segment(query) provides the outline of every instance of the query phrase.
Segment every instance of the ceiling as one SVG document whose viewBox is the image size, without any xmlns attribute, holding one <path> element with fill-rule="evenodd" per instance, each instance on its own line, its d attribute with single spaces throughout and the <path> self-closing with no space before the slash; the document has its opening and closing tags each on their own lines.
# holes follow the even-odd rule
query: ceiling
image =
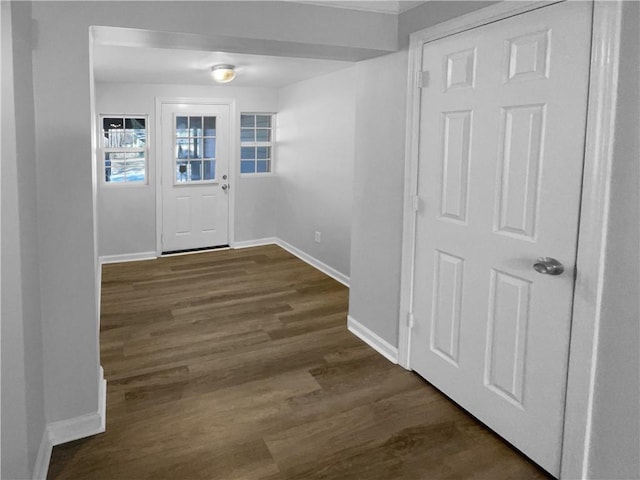
<svg viewBox="0 0 640 480">
<path fill-rule="evenodd" d="M 303 3 L 333 7 L 382 13 L 395 14 L 397 15 L 425 2 L 424 1 L 402 0 L 355 0 L 351 1 L 331 0 L 284 0 L 296 3 Z"/>
<path fill-rule="evenodd" d="M 216 85 L 210 74 L 211 67 L 216 64 L 232 64 L 236 66 L 237 78 L 228 86 L 277 88 L 352 66 L 352 62 L 344 61 L 285 57 L 191 50 L 103 45 L 95 45 L 94 50 L 94 81 L 101 82 L 166 84 L 207 85 Z"/>
<path fill-rule="evenodd" d="M 332 52 L 333 59 L 293 57 L 209 51 L 212 46 L 186 42 L 182 38 L 177 42 L 182 48 L 167 48 L 172 42 L 164 44 L 157 38 L 141 40 L 137 37 L 129 42 L 122 42 L 122 38 L 128 36 L 120 32 L 116 34 L 106 27 L 99 27 L 105 30 L 94 44 L 94 74 L 96 82 L 117 83 L 178 84 L 195 85 L 215 85 L 210 75 L 210 68 L 216 64 L 231 64 L 236 66 L 237 77 L 229 86 L 280 88 L 284 86 L 352 66 L 351 58 L 345 58 L 344 52 Z M 398 14 L 425 2 L 423 1 L 397 0 L 355 0 L 349 1 L 327 0 L 285 0 L 293 2 L 392 14 Z M 220 37 L 218 45 L 232 46 L 231 51 L 237 46 L 227 38 Z M 140 36 L 140 32 L 129 29 L 120 29 L 131 35 Z M 361 52 L 347 52 L 353 55 L 365 55 Z M 120 43 L 114 42 L 113 38 L 120 39 Z"/>
</svg>

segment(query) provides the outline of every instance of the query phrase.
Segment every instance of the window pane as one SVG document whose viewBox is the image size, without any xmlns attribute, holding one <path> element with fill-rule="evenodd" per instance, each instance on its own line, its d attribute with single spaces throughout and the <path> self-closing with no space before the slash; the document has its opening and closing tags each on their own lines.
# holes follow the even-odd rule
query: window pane
<svg viewBox="0 0 640 480">
<path fill-rule="evenodd" d="M 200 138 L 194 138 L 196 139 L 191 139 L 192 145 L 191 159 L 192 158 L 198 158 L 196 159 L 202 158 L 202 151 L 203 147 L 202 142 L 204 141 Z"/>
<path fill-rule="evenodd" d="M 180 138 L 181 139 L 177 139 L 175 149 L 175 158 L 178 159 L 188 158 L 188 139 L 184 139 Z"/>
<path fill-rule="evenodd" d="M 144 152 L 132 152 L 130 153 L 124 153 L 125 157 L 128 161 L 135 160 L 142 160 L 146 157 Z"/>
<path fill-rule="evenodd" d="M 215 167 L 216 163 L 215 160 L 206 160 L 203 162 L 204 166 L 204 175 L 203 179 L 206 180 L 211 180 L 215 179 Z"/>
<path fill-rule="evenodd" d="M 256 132 L 256 141 L 263 142 L 267 142 L 271 141 L 271 130 L 267 129 L 258 129 Z"/>
<path fill-rule="evenodd" d="M 187 137 L 188 135 L 188 117 L 184 116 L 180 116 L 176 117 L 176 136 L 179 137 Z"/>
<path fill-rule="evenodd" d="M 270 152 L 271 148 L 269 147 L 257 147 L 257 158 L 260 159 L 269 159 L 270 157 Z"/>
<path fill-rule="evenodd" d="M 242 129 L 241 132 L 241 141 L 244 142 L 254 142 L 255 140 L 255 130 L 251 129 Z"/>
<path fill-rule="evenodd" d="M 254 127 L 255 125 L 255 115 L 241 115 L 241 127 Z"/>
<path fill-rule="evenodd" d="M 125 174 L 127 182 L 143 182 L 145 179 L 145 160 L 136 160 L 134 161 L 127 161 L 125 167 Z"/>
<path fill-rule="evenodd" d="M 144 182 L 145 178 L 146 161 L 144 152 L 136 152 L 132 153 L 109 153 L 105 154 L 105 181 L 111 183 L 134 182 Z"/>
<path fill-rule="evenodd" d="M 198 117 L 191 116 L 193 117 L 190 117 L 190 135 L 193 136 L 201 136 L 202 134 L 202 117 L 198 116 Z"/>
<path fill-rule="evenodd" d="M 121 147 L 126 148 L 144 147 L 144 139 L 141 145 L 139 145 L 138 137 L 132 132 L 128 131 L 123 134 Z"/>
<path fill-rule="evenodd" d="M 202 161 L 191 161 L 190 163 L 191 171 L 191 175 L 190 177 L 192 181 L 197 181 L 201 180 L 202 165 Z"/>
<path fill-rule="evenodd" d="M 215 136 L 216 134 L 216 117 L 209 116 L 205 116 L 207 117 L 204 117 L 204 135 L 207 136 Z"/>
<path fill-rule="evenodd" d="M 146 143 L 146 130 L 134 130 L 133 132 L 134 140 L 133 145 L 134 143 L 134 147 L 143 148 L 145 147 Z"/>
<path fill-rule="evenodd" d="M 188 158 L 189 143 L 188 139 L 187 139 L 179 138 L 181 139 L 177 139 L 176 146 L 175 154 L 175 158 L 179 159 Z"/>
<path fill-rule="evenodd" d="M 176 168 L 176 182 L 181 183 L 185 182 L 188 180 L 189 168 L 188 162 L 184 161 L 181 161 L 177 163 Z"/>
<path fill-rule="evenodd" d="M 251 159 L 255 159 L 256 158 L 255 153 L 255 147 L 241 147 L 241 159 L 245 159 L 246 160 Z"/>
<path fill-rule="evenodd" d="M 104 147 L 111 148 L 119 148 L 123 146 L 124 140 L 124 119 L 120 117 L 103 118 L 104 140 Z"/>
<path fill-rule="evenodd" d="M 103 128 L 107 134 L 109 130 L 120 130 L 124 129 L 123 118 L 119 117 L 109 117 L 103 119 Z"/>
<path fill-rule="evenodd" d="M 270 172 L 270 161 L 266 160 L 258 160 L 257 163 L 257 172 L 259 173 L 263 173 Z"/>
<path fill-rule="evenodd" d="M 120 165 L 124 160 L 124 154 L 107 153 L 105 156 L 105 182 L 114 182 L 123 181 L 125 177 L 121 174 L 122 166 Z M 118 174 L 114 176 L 114 167 Z"/>
<path fill-rule="evenodd" d="M 145 130 L 145 119 L 143 118 L 125 118 L 125 128 L 128 130 Z"/>
<path fill-rule="evenodd" d="M 204 141 L 204 158 L 215 158 L 216 156 L 216 139 L 214 138 L 205 138 Z"/>
<path fill-rule="evenodd" d="M 110 165 L 110 177 L 108 181 L 112 183 L 121 183 L 125 182 L 125 162 L 111 160 Z"/>
<path fill-rule="evenodd" d="M 253 161 L 241 161 L 241 173 L 255 173 L 255 161 L 251 160 Z"/>
<path fill-rule="evenodd" d="M 108 160 L 119 160 L 124 161 L 126 157 L 126 153 L 106 153 L 105 155 L 105 159 Z"/>
<path fill-rule="evenodd" d="M 270 128 L 271 126 L 271 115 L 257 115 L 256 118 L 256 127 L 261 127 Z"/>
</svg>

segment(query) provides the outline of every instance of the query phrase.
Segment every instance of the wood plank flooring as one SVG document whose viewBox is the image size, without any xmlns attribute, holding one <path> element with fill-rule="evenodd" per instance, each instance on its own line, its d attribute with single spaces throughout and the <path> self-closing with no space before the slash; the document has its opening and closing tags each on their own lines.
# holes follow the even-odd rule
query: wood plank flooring
<svg viewBox="0 0 640 480">
<path fill-rule="evenodd" d="M 389 362 L 346 330 L 348 289 L 274 245 L 243 250 L 228 250 L 103 266 L 101 358 L 108 384 L 106 433 L 53 448 L 48 480 L 153 479 L 242 479 L 259 480 L 326 479 L 451 479 L 455 478 L 524 479 L 546 478 L 545 473 L 456 406 L 421 378 Z"/>
</svg>

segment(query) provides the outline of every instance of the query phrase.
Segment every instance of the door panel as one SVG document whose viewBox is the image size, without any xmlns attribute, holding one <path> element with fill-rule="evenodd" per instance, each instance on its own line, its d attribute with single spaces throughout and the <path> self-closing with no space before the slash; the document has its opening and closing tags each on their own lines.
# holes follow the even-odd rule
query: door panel
<svg viewBox="0 0 640 480">
<path fill-rule="evenodd" d="M 412 313 L 415 319 L 411 334 L 411 367 L 554 475 L 559 474 L 563 418 L 585 128 L 589 64 L 591 4 L 584 2 L 563 2 L 423 45 L 422 69 L 429 72 L 430 85 L 420 91 L 418 191 L 421 206 L 416 223 Z M 560 276 L 542 275 L 531 268 L 537 257 L 554 257 L 564 264 L 565 272 Z"/>
<path fill-rule="evenodd" d="M 162 248 L 164 252 L 228 245 L 228 226 L 229 202 L 227 186 L 229 155 L 229 107 L 225 105 L 200 105 L 162 104 L 162 207 L 163 211 Z"/>
</svg>

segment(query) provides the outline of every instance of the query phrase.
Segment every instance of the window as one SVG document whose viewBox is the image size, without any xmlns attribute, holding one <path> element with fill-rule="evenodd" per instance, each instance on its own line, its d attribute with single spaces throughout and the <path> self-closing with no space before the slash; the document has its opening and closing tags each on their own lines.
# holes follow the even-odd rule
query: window
<svg viewBox="0 0 640 480">
<path fill-rule="evenodd" d="M 216 177 L 216 143 L 217 139 L 216 122 L 216 116 L 210 116 L 196 115 L 194 116 L 175 116 L 175 123 L 175 180 L 175 184 L 201 183 L 214 181 Z"/>
<path fill-rule="evenodd" d="M 273 128 L 274 114 L 241 114 L 241 151 L 240 168 L 241 174 L 250 174 L 271 173 L 273 165 Z"/>
<path fill-rule="evenodd" d="M 133 183 L 146 184 L 147 144 L 146 117 L 118 115 L 102 117 L 104 175 L 105 183 L 114 184 Z"/>
</svg>

